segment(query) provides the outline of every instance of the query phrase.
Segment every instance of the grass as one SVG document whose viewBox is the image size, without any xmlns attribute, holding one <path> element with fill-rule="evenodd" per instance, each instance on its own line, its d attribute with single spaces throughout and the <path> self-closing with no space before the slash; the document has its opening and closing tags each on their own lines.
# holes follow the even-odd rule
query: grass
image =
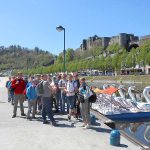
<svg viewBox="0 0 150 150">
<path fill-rule="evenodd" d="M 84 77 L 87 79 L 85 80 L 92 81 L 110 81 L 123 83 L 124 82 L 128 82 L 143 83 L 150 83 L 150 75 L 119 75 L 117 76 L 88 76 Z"/>
</svg>

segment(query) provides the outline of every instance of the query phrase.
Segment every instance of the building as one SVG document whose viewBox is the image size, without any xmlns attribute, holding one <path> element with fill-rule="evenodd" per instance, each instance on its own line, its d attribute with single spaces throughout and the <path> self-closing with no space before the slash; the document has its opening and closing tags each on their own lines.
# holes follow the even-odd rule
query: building
<svg viewBox="0 0 150 150">
<path fill-rule="evenodd" d="M 144 35 L 146 36 L 141 36 L 140 39 L 140 43 L 138 44 L 142 45 L 143 43 L 144 42 L 148 40 L 150 40 L 150 35 Z"/>
<path fill-rule="evenodd" d="M 88 50 L 94 47 L 103 47 L 105 49 L 110 45 L 114 44 L 118 44 L 121 47 L 123 47 L 130 51 L 131 48 L 134 47 L 136 48 L 138 46 L 139 38 L 138 36 L 134 36 L 134 34 L 120 33 L 119 35 L 110 37 L 99 37 L 96 35 L 92 37 L 87 38 L 89 39 L 84 39 L 80 47 L 81 48 L 81 52 L 86 51 L 84 50 Z"/>
</svg>

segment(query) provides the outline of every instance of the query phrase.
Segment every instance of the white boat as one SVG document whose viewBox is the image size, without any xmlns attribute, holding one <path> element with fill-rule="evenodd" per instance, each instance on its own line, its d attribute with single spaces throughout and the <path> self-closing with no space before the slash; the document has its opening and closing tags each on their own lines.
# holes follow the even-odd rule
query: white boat
<svg viewBox="0 0 150 150">
<path fill-rule="evenodd" d="M 139 107 L 141 109 L 143 109 L 145 111 L 150 111 L 150 98 L 149 94 L 150 90 L 150 86 L 145 87 L 143 91 L 143 95 L 145 99 L 145 102 L 142 101 L 142 97 L 138 97 L 137 99 L 136 95 L 131 91 L 134 91 L 136 87 L 134 86 L 132 86 L 128 88 L 128 92 L 131 99 L 131 102 L 136 104 L 138 108 Z"/>
<path fill-rule="evenodd" d="M 109 118 L 116 121 L 129 121 L 129 122 L 150 120 L 150 112 L 147 105 L 150 105 L 146 103 L 144 103 L 141 108 L 141 104 L 143 103 L 138 104 L 138 103 L 135 99 L 133 102 L 132 98 L 134 97 L 131 97 L 131 99 L 124 99 L 126 98 L 122 95 L 118 96 L 120 97 L 115 96 L 115 92 L 117 91 L 120 89 L 120 93 L 122 88 L 118 88 L 116 91 L 115 88 L 111 86 L 104 90 L 96 90 L 95 88 L 95 92 L 97 92 L 97 102 L 92 104 L 92 109 L 93 109 L 99 112 Z M 114 88 L 114 93 L 109 91 L 113 91 Z M 130 87 L 128 91 L 132 89 Z M 134 93 L 129 93 L 132 94 L 133 94 Z M 148 89 L 147 87 L 146 89 Z M 108 94 L 107 92 L 108 90 Z M 130 95 L 132 96 L 134 95 Z"/>
</svg>

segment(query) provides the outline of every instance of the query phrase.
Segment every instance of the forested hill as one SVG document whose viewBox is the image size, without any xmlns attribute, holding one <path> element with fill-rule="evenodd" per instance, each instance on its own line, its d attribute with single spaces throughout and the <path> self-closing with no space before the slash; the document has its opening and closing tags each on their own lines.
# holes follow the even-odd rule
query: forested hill
<svg viewBox="0 0 150 150">
<path fill-rule="evenodd" d="M 0 46 L 0 70 L 11 69 L 25 69 L 23 68 L 29 69 L 38 67 L 43 66 L 48 66 L 54 63 L 54 55 L 50 53 L 47 51 L 42 50 L 37 47 L 33 48 L 35 49 L 30 49 L 22 47 L 18 45 L 13 45 L 8 47 Z"/>
</svg>

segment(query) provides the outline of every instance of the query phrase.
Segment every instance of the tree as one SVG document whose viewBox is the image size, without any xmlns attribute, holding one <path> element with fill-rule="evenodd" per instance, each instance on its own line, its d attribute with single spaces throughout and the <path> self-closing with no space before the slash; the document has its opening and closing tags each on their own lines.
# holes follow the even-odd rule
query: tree
<svg viewBox="0 0 150 150">
<path fill-rule="evenodd" d="M 108 53 L 115 53 L 119 52 L 119 51 L 121 48 L 117 42 L 116 44 L 112 44 L 108 46 L 106 50 L 107 50 Z"/>
<path fill-rule="evenodd" d="M 121 59 L 121 63 L 120 61 L 121 64 L 120 63 L 121 67 L 122 69 L 126 67 L 127 67 L 126 61 L 128 54 L 128 53 L 126 49 L 122 49 L 122 53 L 120 57 L 122 57 L 119 59 Z"/>
<path fill-rule="evenodd" d="M 139 55 L 138 59 L 141 63 L 142 61 L 142 64 L 144 68 L 144 74 L 145 72 L 146 63 L 147 65 L 149 62 L 150 57 L 149 59 L 150 47 L 150 40 L 149 40 L 147 41 L 146 41 L 140 46 L 138 50 L 139 50 Z"/>
<path fill-rule="evenodd" d="M 63 58 L 62 54 L 59 54 L 58 58 L 57 56 L 57 63 L 63 63 Z"/>
<path fill-rule="evenodd" d="M 74 56 L 74 50 L 70 48 L 68 48 L 66 52 L 66 61 L 69 62 L 73 60 Z"/>
</svg>

